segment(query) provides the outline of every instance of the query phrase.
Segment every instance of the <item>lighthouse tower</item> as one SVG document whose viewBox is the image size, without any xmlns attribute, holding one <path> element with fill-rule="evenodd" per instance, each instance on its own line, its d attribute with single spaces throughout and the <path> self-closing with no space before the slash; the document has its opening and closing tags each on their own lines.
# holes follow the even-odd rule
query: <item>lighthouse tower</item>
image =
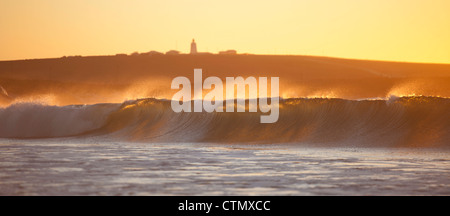
<svg viewBox="0 0 450 216">
<path fill-rule="evenodd" d="M 196 44 L 194 39 L 192 39 L 191 45 L 190 54 L 197 54 L 197 49 Z"/>
</svg>

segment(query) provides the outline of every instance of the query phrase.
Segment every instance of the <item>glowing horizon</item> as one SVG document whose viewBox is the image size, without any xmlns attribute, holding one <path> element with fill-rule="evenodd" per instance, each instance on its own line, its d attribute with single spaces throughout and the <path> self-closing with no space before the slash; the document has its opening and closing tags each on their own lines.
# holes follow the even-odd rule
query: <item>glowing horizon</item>
<svg viewBox="0 0 450 216">
<path fill-rule="evenodd" d="M 310 55 L 357 59 L 436 63 L 450 63 L 450 1 L 445 0 L 427 1 L 420 0 L 376 1 L 347 0 L 341 1 L 326 0 L 310 1 L 241 1 L 233 0 L 225 2 L 200 0 L 188 1 L 128 1 L 120 0 L 76 1 L 62 0 L 58 1 L 46 0 L 2 0 L 0 4 L 0 48 L 0 60 L 47 58 L 76 55 L 88 56 L 93 55 L 111 55 L 123 53 L 178 50 L 184 53 L 189 53 L 191 39 L 195 38 L 199 52 L 216 52 L 233 49 L 240 53 L 284 55 Z"/>
</svg>

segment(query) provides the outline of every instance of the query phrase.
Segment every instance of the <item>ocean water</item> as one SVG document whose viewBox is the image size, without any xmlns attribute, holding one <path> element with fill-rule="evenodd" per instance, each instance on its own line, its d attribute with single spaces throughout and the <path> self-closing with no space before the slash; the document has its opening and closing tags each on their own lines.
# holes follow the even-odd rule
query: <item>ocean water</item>
<svg viewBox="0 0 450 216">
<path fill-rule="evenodd" d="M 315 147 L 306 143 L 273 144 L 223 143 L 179 143 L 117 142 L 96 138 L 52 138 L 48 139 L 0 139 L 0 195 L 450 195 L 450 148 L 336 147 Z"/>
<path fill-rule="evenodd" d="M 170 100 L 151 98 L 127 101 L 122 103 L 59 106 L 34 103 L 17 103 L 0 109 L 0 138 L 36 139 L 43 138 L 70 137 L 74 139 L 90 137 L 109 142 L 121 142 L 136 141 L 148 143 L 246 143 L 250 144 L 261 143 L 269 144 L 290 143 L 313 143 L 313 146 L 322 146 L 335 147 L 339 146 L 372 147 L 450 147 L 450 98 L 417 96 L 419 97 L 396 97 L 381 99 L 350 100 L 334 98 L 302 98 L 280 99 L 278 122 L 270 124 L 260 124 L 260 117 L 267 114 L 260 112 L 185 112 L 177 113 L 172 110 Z"/>
<path fill-rule="evenodd" d="M 141 55 L 137 56 L 105 56 L 7 61 L 0 61 L 0 195 L 450 195 L 450 65 L 356 60 L 307 56 L 237 55 Z M 279 118 L 275 124 L 261 124 L 262 111 L 249 112 L 250 108 L 258 105 L 254 99 L 246 100 L 246 112 L 174 112 L 171 106 L 171 99 L 177 90 L 170 88 L 173 78 L 182 76 L 195 81 L 193 70 L 201 66 L 203 78 L 215 76 L 224 81 L 228 77 L 279 77 Z M 224 108 L 229 105 L 227 101 L 222 101 Z"/>
<path fill-rule="evenodd" d="M 261 113 L 174 113 L 170 106 L 170 101 L 150 98 L 128 101 L 120 103 L 58 106 L 35 103 L 16 103 L 0 109 L 0 195 L 450 195 L 450 98 L 417 96 L 376 99 L 351 100 L 332 98 L 304 98 L 280 99 L 280 119 L 274 124 L 260 124 Z"/>
</svg>

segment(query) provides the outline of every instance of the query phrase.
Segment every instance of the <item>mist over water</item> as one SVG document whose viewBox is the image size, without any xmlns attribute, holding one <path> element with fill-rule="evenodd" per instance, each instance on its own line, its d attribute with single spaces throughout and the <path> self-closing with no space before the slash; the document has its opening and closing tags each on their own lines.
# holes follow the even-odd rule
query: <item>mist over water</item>
<svg viewBox="0 0 450 216">
<path fill-rule="evenodd" d="M 127 100 L 146 98 L 169 99 L 178 91 L 171 89 L 171 82 L 175 77 L 182 76 L 194 81 L 194 68 L 202 68 L 204 78 L 214 76 L 219 78 L 224 82 L 227 77 L 279 77 L 280 94 L 281 98 L 337 98 L 355 100 L 373 98 L 387 98 L 393 95 L 400 97 L 405 96 L 415 96 L 450 97 L 450 65 L 444 64 L 426 64 L 370 61 L 304 56 L 272 56 L 250 55 L 157 55 L 153 56 L 108 56 L 12 61 L 0 61 L 0 106 L 4 107 L 14 103 L 33 102 L 59 106 L 79 104 L 121 103 Z M 204 89 L 203 94 L 209 92 Z"/>
</svg>

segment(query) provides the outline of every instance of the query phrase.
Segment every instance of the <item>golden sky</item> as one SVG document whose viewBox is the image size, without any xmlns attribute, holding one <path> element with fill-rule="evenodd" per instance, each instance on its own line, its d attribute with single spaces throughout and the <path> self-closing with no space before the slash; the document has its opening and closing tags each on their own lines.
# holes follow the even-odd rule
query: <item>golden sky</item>
<svg viewBox="0 0 450 216">
<path fill-rule="evenodd" d="M 144 0 L 0 0 L 0 60 L 58 57 L 66 55 L 110 55 L 118 53 L 145 52 L 152 50 L 163 52 L 173 49 L 188 53 L 192 38 L 196 38 L 198 51 L 218 52 L 222 50 L 235 49 L 240 53 L 317 55 L 350 58 L 418 62 L 450 63 L 450 0 L 269 0 L 160 0 L 156 1 Z"/>
</svg>

